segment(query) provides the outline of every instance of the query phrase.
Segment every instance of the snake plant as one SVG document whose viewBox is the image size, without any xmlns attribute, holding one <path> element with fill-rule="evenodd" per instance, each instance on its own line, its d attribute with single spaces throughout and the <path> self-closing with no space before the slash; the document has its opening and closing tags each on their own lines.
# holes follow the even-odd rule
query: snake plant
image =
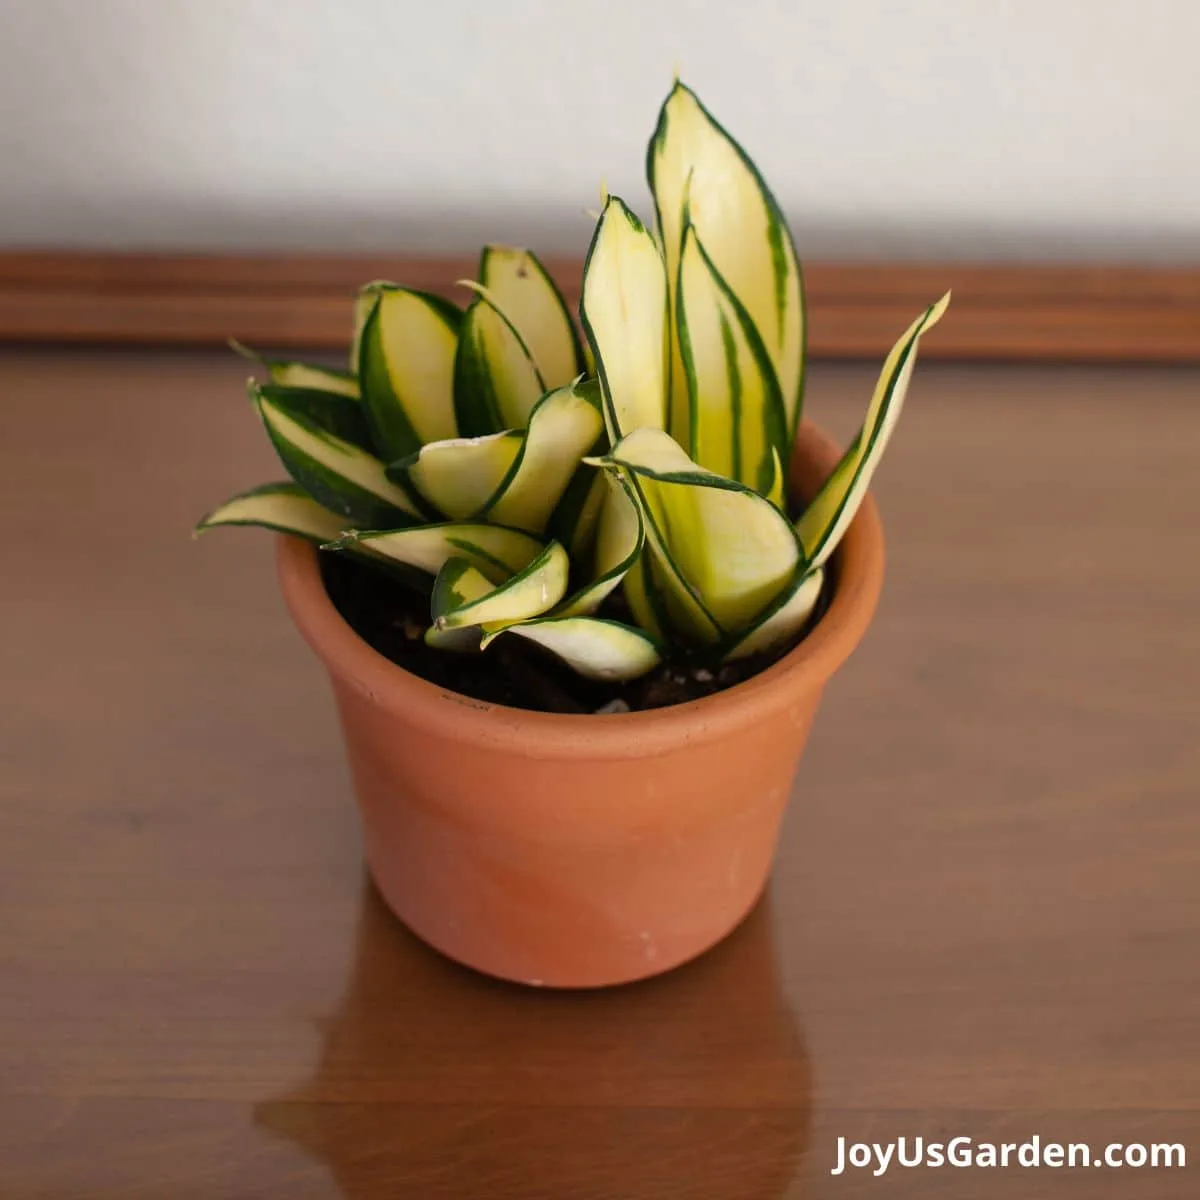
<svg viewBox="0 0 1200 1200">
<path fill-rule="evenodd" d="M 804 394 L 806 321 L 800 264 L 781 210 L 750 159 L 685 85 L 677 81 L 661 110 L 646 159 L 658 228 L 649 230 L 619 197 L 606 197 L 585 262 L 579 315 L 585 343 L 551 277 L 531 251 L 485 247 L 465 310 L 432 295 L 383 281 L 359 291 L 347 370 L 259 359 L 264 379 L 250 382 L 250 396 L 290 480 L 240 494 L 203 519 L 197 529 L 234 524 L 265 525 L 402 574 L 431 597 L 426 642 L 447 652 L 480 652 L 502 635 L 536 642 L 586 677 L 627 681 L 674 657 L 719 664 L 777 648 L 804 629 L 821 595 L 826 564 L 859 507 L 901 410 L 921 336 L 944 314 L 948 295 L 920 314 L 887 355 L 862 428 L 816 497 L 800 514 L 789 510 L 786 477 Z"/>
</svg>

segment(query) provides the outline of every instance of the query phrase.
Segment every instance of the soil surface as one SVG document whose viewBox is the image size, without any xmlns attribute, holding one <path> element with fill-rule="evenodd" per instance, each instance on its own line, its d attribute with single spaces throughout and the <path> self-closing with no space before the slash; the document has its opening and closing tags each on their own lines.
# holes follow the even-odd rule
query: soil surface
<svg viewBox="0 0 1200 1200">
<path fill-rule="evenodd" d="M 824 612 L 830 590 L 827 586 L 812 620 L 798 636 L 774 650 L 724 666 L 713 666 L 697 658 L 679 657 L 628 683 L 608 683 L 582 678 L 548 651 L 520 637 L 501 636 L 483 653 L 455 653 L 429 648 L 422 639 L 430 623 L 429 596 L 382 571 L 343 554 L 324 553 L 318 557 L 328 596 L 343 618 L 372 648 L 402 668 L 441 687 L 486 702 L 539 711 L 578 713 L 639 711 L 683 703 L 724 690 L 755 675 L 792 649 Z M 608 600 L 599 615 L 630 622 L 629 615 L 618 595 Z"/>
</svg>

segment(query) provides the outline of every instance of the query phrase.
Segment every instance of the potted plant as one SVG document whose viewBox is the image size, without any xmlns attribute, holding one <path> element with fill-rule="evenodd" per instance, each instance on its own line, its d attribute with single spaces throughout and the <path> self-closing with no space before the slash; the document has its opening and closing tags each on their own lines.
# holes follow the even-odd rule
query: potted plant
<svg viewBox="0 0 1200 1200">
<path fill-rule="evenodd" d="M 887 355 L 861 431 L 843 454 L 802 418 L 806 322 L 800 266 L 782 213 L 748 156 L 678 81 L 663 105 L 647 156 L 658 231 L 649 231 L 618 197 L 605 197 L 583 270 L 579 333 L 564 300 L 533 253 L 486 247 L 467 307 L 388 282 L 369 283 L 359 292 L 348 370 L 266 360 L 250 395 L 290 479 L 235 496 L 198 526 L 249 524 L 276 529 L 282 593 L 301 632 L 327 668 L 340 714 L 373 877 L 390 907 L 417 934 L 448 955 L 488 973 L 540 986 L 601 986 L 659 973 L 706 950 L 739 923 L 762 892 L 799 756 L 824 686 L 866 631 L 882 584 L 882 532 L 867 488 L 900 412 L 921 336 L 943 315 L 948 295 L 918 317 Z"/>
</svg>

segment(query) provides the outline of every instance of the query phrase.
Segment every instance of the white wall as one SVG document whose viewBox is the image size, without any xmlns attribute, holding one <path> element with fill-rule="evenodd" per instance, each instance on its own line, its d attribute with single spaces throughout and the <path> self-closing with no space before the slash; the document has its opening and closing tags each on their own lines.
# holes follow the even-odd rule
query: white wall
<svg viewBox="0 0 1200 1200">
<path fill-rule="evenodd" d="M 1200 0 L 572 0 L 0 0 L 0 244 L 166 247 L 469 249 L 483 239 L 522 241 L 545 250 L 583 250 L 600 177 L 641 207 L 643 149 L 675 65 L 755 157 L 791 215 L 803 256 L 928 255 L 1200 261 Z"/>
</svg>

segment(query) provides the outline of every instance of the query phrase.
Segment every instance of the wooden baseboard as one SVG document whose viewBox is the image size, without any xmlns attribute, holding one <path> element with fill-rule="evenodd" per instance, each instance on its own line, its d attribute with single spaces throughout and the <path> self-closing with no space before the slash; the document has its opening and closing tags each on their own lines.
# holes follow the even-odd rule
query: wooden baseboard
<svg viewBox="0 0 1200 1200">
<path fill-rule="evenodd" d="M 258 347 L 324 350 L 344 348 L 349 338 L 351 294 L 364 281 L 384 277 L 465 300 L 453 281 L 473 273 L 475 260 L 405 256 L 315 256 L 173 255 L 0 252 L 0 342 L 216 346 L 231 336 Z M 1200 363 L 1200 268 L 975 265 L 958 263 L 857 265 L 813 263 L 805 271 L 810 317 L 810 353 L 825 358 L 878 358 L 921 309 L 951 287 L 955 295 L 951 313 L 922 347 L 925 355 L 944 359 L 1095 362 Z M 580 262 L 561 260 L 548 264 L 572 305 L 578 300 Z"/>
</svg>

